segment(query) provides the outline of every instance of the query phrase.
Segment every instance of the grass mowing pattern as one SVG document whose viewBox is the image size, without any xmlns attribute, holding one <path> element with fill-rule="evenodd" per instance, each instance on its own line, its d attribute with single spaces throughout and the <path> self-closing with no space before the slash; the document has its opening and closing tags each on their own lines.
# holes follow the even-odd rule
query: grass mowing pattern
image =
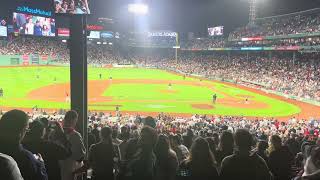
<svg viewBox="0 0 320 180">
<path fill-rule="evenodd" d="M 203 81 L 210 84 L 215 88 L 217 92 L 215 92 L 207 87 L 173 84 L 171 89 L 177 92 L 173 93 L 164 93 L 168 88 L 168 84 L 135 84 L 131 83 L 115 84 L 107 88 L 102 96 L 112 96 L 113 101 L 90 104 L 89 109 L 100 110 L 114 110 L 116 105 L 121 105 L 121 111 L 134 111 L 153 112 L 213 114 L 226 115 L 270 117 L 273 116 L 287 116 L 301 112 L 299 108 L 292 104 L 248 91 L 219 83 Z M 36 105 L 41 108 L 51 108 L 55 109 L 64 108 L 69 108 L 70 104 L 63 102 L 51 102 L 44 100 L 31 100 L 26 97 L 29 92 L 41 87 L 57 83 L 68 83 L 70 78 L 69 67 L 16 67 L 12 68 L 0 68 L 0 88 L 3 88 L 5 97 L 0 98 L 0 106 L 4 107 L 16 107 L 31 108 Z M 102 79 L 109 79 L 110 76 L 114 79 L 138 79 L 161 80 L 182 80 L 181 76 L 175 75 L 161 70 L 151 69 L 125 68 L 123 69 L 89 68 L 88 76 L 89 80 L 99 80 L 99 74 L 102 74 Z M 224 94 L 236 99 L 243 100 L 240 96 L 250 96 L 250 100 L 267 103 L 267 108 L 253 109 L 232 107 L 223 105 L 218 103 L 214 105 L 214 109 L 195 109 L 190 104 L 211 104 L 211 97 L 214 92 L 218 94 L 218 100 L 224 98 Z M 198 82 L 199 79 L 189 78 L 184 81 L 191 81 Z M 36 78 L 39 74 L 39 79 Z"/>
</svg>

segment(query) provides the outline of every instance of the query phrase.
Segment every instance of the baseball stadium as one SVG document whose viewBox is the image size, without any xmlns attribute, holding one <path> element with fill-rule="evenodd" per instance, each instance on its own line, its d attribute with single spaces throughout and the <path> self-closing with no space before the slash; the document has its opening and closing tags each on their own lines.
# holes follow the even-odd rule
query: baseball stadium
<svg viewBox="0 0 320 180">
<path fill-rule="evenodd" d="M 303 180 L 320 180 L 320 0 L 37 0 L 1 0 L 0 5 L 0 180 L 7 180 Z"/>
<path fill-rule="evenodd" d="M 189 117 L 193 115 L 227 116 L 246 117 L 251 119 L 258 118 L 275 118 L 283 120 L 287 120 L 293 117 L 304 118 L 318 118 L 320 92 L 317 86 L 319 73 L 317 69 L 318 48 L 319 38 L 317 28 L 319 9 L 307 9 L 307 10 L 275 16 L 258 18 L 254 13 L 250 11 L 249 25 L 245 27 L 250 29 L 249 34 L 241 26 L 225 34 L 223 26 L 215 26 L 209 27 L 207 32 L 197 38 L 192 31 L 187 34 L 171 31 L 151 30 L 147 32 L 140 31 L 119 33 L 110 29 L 115 20 L 108 18 L 99 18 L 89 21 L 87 27 L 87 61 L 88 65 L 87 78 L 88 85 L 87 92 L 88 110 L 92 112 L 106 112 L 113 113 L 117 111 L 129 114 L 138 114 L 155 115 L 163 113 L 179 117 Z M 70 69 L 72 44 L 69 26 L 62 17 L 43 17 L 37 14 L 23 13 L 23 8 L 19 7 L 12 14 L 4 16 L 3 20 L 1 45 L 0 58 L 0 108 L 4 111 L 15 108 L 31 111 L 38 109 L 45 111 L 52 112 L 71 108 L 71 78 Z M 297 16 L 302 16 L 301 23 L 306 19 L 312 21 L 305 26 L 300 24 L 301 33 L 297 35 L 289 34 L 280 36 L 279 32 L 284 30 L 275 27 L 274 32 L 265 32 L 263 28 L 267 29 L 273 18 L 279 21 L 289 22 Z M 30 33 L 26 27 L 30 24 L 34 24 L 42 34 Z M 41 27 L 41 23 L 48 27 L 46 34 Z M 19 23 L 27 20 L 31 22 L 24 24 Z M 262 28 L 258 33 L 256 25 Z M 301 76 L 293 73 L 300 72 Z M 315 31 L 309 32 L 310 28 Z"/>
</svg>

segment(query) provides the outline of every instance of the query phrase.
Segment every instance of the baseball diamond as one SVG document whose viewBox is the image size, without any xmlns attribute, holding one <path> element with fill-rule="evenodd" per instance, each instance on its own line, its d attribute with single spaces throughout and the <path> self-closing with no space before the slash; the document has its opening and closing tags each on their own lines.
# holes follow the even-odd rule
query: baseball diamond
<svg viewBox="0 0 320 180">
<path fill-rule="evenodd" d="M 223 82 L 204 80 L 193 77 L 188 77 L 184 79 L 182 75 L 158 69 L 136 68 L 95 68 L 91 67 L 89 70 L 89 92 L 88 96 L 89 110 L 94 111 L 114 111 L 115 107 L 119 106 L 121 111 L 131 113 L 157 113 L 162 112 L 185 116 L 189 116 L 193 114 L 224 115 L 235 116 L 258 117 L 271 117 L 286 118 L 294 116 L 301 117 L 305 117 L 316 116 L 314 110 L 319 108 L 319 107 L 273 95 L 264 92 L 239 85 Z M 6 67 L 0 68 L 0 73 L 7 75 L 0 77 L 0 86 L 4 91 L 4 96 L 0 99 L 1 109 L 12 108 L 23 108 L 30 109 L 34 107 L 51 110 L 61 108 L 70 109 L 70 102 L 65 99 L 70 94 L 69 73 L 69 67 L 49 66 L 41 66 L 37 67 L 31 66 L 29 67 Z M 212 95 L 217 93 L 217 102 L 212 104 Z M 19 104 L 13 102 L 19 99 Z M 101 73 L 102 79 L 99 78 Z"/>
</svg>

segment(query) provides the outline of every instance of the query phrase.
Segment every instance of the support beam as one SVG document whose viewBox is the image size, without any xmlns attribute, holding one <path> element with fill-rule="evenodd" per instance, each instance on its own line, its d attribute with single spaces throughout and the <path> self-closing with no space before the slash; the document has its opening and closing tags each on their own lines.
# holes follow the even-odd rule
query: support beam
<svg viewBox="0 0 320 180">
<path fill-rule="evenodd" d="M 87 128 L 88 124 L 87 105 L 88 105 L 87 100 L 87 47 L 86 20 L 86 16 L 71 16 L 71 25 L 70 29 L 71 34 L 70 39 L 70 58 L 71 92 L 71 109 L 77 111 L 79 115 L 79 120 L 77 126 L 77 130 L 82 134 L 86 148 L 87 146 L 88 133 Z"/>
<path fill-rule="evenodd" d="M 179 34 L 178 32 L 176 38 L 176 42 L 175 55 L 175 59 L 176 63 L 180 63 L 178 61 L 178 48 L 176 48 L 180 46 L 179 39 Z"/>
</svg>

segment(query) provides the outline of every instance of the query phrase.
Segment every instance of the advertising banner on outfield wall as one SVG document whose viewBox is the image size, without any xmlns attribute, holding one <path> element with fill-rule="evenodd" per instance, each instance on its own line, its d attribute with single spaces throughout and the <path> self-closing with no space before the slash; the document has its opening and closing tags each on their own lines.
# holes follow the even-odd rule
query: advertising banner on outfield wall
<svg viewBox="0 0 320 180">
<path fill-rule="evenodd" d="M 23 65 L 29 65 L 29 55 L 22 55 Z"/>
<path fill-rule="evenodd" d="M 42 55 L 41 58 L 42 61 L 48 61 L 48 55 Z"/>
<path fill-rule="evenodd" d="M 280 47 L 275 47 L 275 50 L 290 50 L 295 51 L 300 49 L 300 46 L 282 46 Z"/>
</svg>

